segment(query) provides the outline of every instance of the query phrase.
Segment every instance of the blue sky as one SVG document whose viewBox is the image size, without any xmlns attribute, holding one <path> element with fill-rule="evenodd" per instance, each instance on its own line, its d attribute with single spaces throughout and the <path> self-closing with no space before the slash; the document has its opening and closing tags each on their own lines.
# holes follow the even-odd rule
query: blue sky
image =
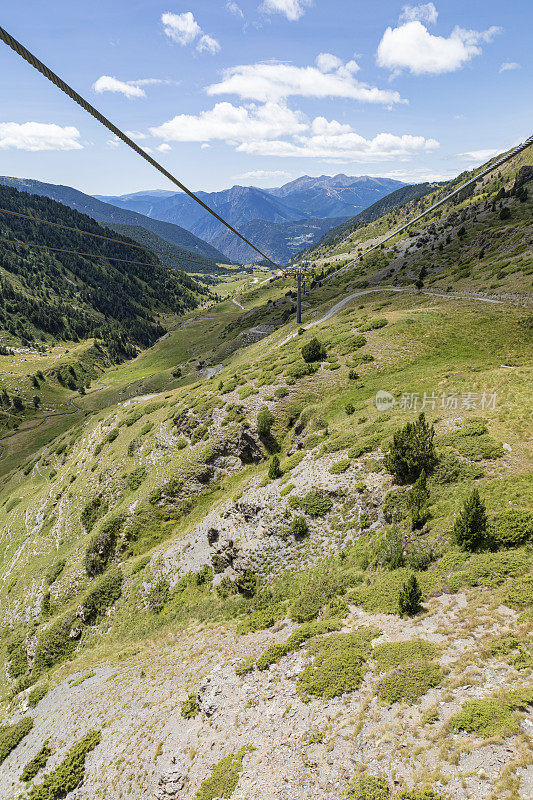
<svg viewBox="0 0 533 800">
<path fill-rule="evenodd" d="M 93 0 L 89 2 L 27 0 L 4 6 L 0 24 L 151 152 L 192 189 L 218 190 L 235 184 L 276 186 L 303 174 L 371 174 L 411 181 L 451 177 L 532 134 L 531 59 L 532 3 L 528 0 L 454 0 L 407 4 L 386 0 L 370 3 L 359 0 L 198 0 L 194 3 L 151 0 Z M 2 44 L 0 50 L 0 174 L 67 184 L 91 193 L 118 194 L 150 188 L 172 188 L 164 179 Z"/>
</svg>

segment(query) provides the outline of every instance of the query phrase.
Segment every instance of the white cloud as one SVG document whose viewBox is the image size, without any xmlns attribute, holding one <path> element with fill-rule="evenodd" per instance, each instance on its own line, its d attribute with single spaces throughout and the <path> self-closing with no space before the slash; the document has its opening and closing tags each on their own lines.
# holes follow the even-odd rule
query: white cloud
<svg viewBox="0 0 533 800">
<path fill-rule="evenodd" d="M 209 35 L 204 33 L 202 29 L 194 17 L 191 11 L 178 14 L 168 12 L 161 15 L 161 21 L 163 22 L 165 34 L 175 42 L 184 46 L 188 45 L 197 40 L 196 47 L 197 52 L 202 53 L 208 53 L 213 55 L 220 51 L 221 47 L 218 41 Z"/>
<path fill-rule="evenodd" d="M 231 13 L 241 18 L 244 18 L 244 14 L 242 10 L 237 3 L 232 0 L 228 0 L 226 3 L 226 9 Z"/>
<path fill-rule="evenodd" d="M 291 173 L 281 170 L 263 170 L 259 169 L 246 172 L 240 175 L 234 176 L 234 180 L 250 181 L 257 183 L 273 183 L 271 182 L 281 180 L 285 181 L 292 177 Z"/>
<path fill-rule="evenodd" d="M 279 13 L 285 15 L 289 21 L 297 21 L 305 13 L 305 9 L 312 4 L 311 0 L 265 0 L 260 7 L 261 10 L 267 13 Z"/>
<path fill-rule="evenodd" d="M 296 135 L 291 142 L 282 140 L 272 141 L 257 141 L 245 142 L 238 146 L 237 150 L 255 155 L 286 157 L 324 158 L 348 162 L 353 161 L 372 163 L 393 160 L 397 161 L 408 160 L 418 154 L 432 152 L 440 146 L 435 139 L 426 139 L 421 136 L 404 135 L 400 136 L 388 133 L 377 134 L 373 139 L 366 139 L 354 131 L 350 125 L 343 124 L 335 120 L 329 121 L 322 117 L 316 117 L 310 126 L 310 135 Z"/>
<path fill-rule="evenodd" d="M 78 141 L 80 134 L 76 127 L 69 126 L 63 127 L 55 124 L 31 122 L 21 123 L 0 123 L 0 149 L 13 149 L 24 150 L 33 152 L 58 150 L 63 151 L 83 149 L 83 145 Z"/>
<path fill-rule="evenodd" d="M 503 62 L 499 70 L 500 74 L 506 71 L 510 71 L 522 68 L 520 64 L 516 62 Z"/>
<path fill-rule="evenodd" d="M 470 151 L 466 152 L 457 154 L 457 157 L 463 161 L 474 162 L 479 163 L 483 163 L 501 152 L 499 149 L 480 149 L 482 150 Z"/>
<path fill-rule="evenodd" d="M 219 43 L 217 40 L 206 34 L 203 34 L 196 45 L 196 50 L 201 53 L 206 52 L 213 55 L 220 51 L 221 48 Z"/>
<path fill-rule="evenodd" d="M 481 32 L 455 27 L 449 37 L 435 36 L 429 33 L 426 27 L 419 21 L 410 21 L 396 28 L 387 28 L 378 47 L 377 61 L 380 66 L 386 67 L 396 72 L 406 69 L 415 74 L 440 74 L 457 70 L 475 56 L 482 53 L 481 44 L 490 42 L 501 29 L 495 26 Z"/>
<path fill-rule="evenodd" d="M 388 105 L 404 102 L 397 91 L 379 89 L 355 80 L 353 74 L 358 68 L 354 61 L 350 61 L 327 73 L 314 66 L 298 67 L 282 63 L 260 63 L 237 66 L 226 70 L 220 83 L 209 85 L 206 90 L 209 95 L 234 94 L 242 98 L 264 102 L 270 101 L 279 102 L 291 96 L 300 96 L 321 98 L 334 97 L 353 99 L 362 102 Z M 321 58 L 321 68 L 326 63 L 332 67 L 334 57 L 327 53 L 328 59 Z"/>
<path fill-rule="evenodd" d="M 434 24 L 437 22 L 438 14 L 436 6 L 431 2 L 425 4 L 421 4 L 413 6 L 405 5 L 399 18 L 400 23 L 415 21 L 424 22 L 430 24 Z"/>
<path fill-rule="evenodd" d="M 221 140 L 234 144 L 256 140 L 269 139 L 295 134 L 306 129 L 307 125 L 300 112 L 293 112 L 285 106 L 273 102 L 258 106 L 235 106 L 228 102 L 216 103 L 213 109 L 201 112 L 198 116 L 181 114 L 161 125 L 150 129 L 151 134 L 166 141 L 185 141 L 208 142 L 214 140 Z"/>
<path fill-rule="evenodd" d="M 190 44 L 194 39 L 202 33 L 202 30 L 196 21 L 191 11 L 178 14 L 168 12 L 161 15 L 161 21 L 163 22 L 165 34 L 174 41 L 182 45 Z"/>
<path fill-rule="evenodd" d="M 135 140 L 144 140 L 144 139 L 148 138 L 146 134 L 139 131 L 133 130 L 126 130 L 125 133 L 131 138 Z"/>
<path fill-rule="evenodd" d="M 337 69 L 342 66 L 343 63 L 341 59 L 334 55 L 329 53 L 320 53 L 316 59 L 316 64 L 318 68 L 321 72 L 327 73 Z"/>
<path fill-rule="evenodd" d="M 93 85 L 93 89 L 98 93 L 109 92 L 120 93 L 129 98 L 133 98 L 146 97 L 146 93 L 141 87 L 134 84 L 121 81 L 111 76 L 102 75 Z"/>
<path fill-rule="evenodd" d="M 159 152 L 168 152 L 172 149 L 170 145 L 166 143 L 163 143 L 156 148 Z"/>
</svg>

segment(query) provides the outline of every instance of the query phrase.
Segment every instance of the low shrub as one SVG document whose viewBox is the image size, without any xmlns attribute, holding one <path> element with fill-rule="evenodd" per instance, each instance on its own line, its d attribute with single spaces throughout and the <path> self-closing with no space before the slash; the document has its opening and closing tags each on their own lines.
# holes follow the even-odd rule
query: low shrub
<svg viewBox="0 0 533 800">
<path fill-rule="evenodd" d="M 33 668 L 33 675 L 37 676 L 47 669 L 66 660 L 71 656 L 75 649 L 77 644 L 76 638 L 71 635 L 76 618 L 75 614 L 71 613 L 59 619 L 41 634 L 37 642 L 34 659 Z"/>
<path fill-rule="evenodd" d="M 170 598 L 170 589 L 168 581 L 163 578 L 158 580 L 156 584 L 151 587 L 146 596 L 146 601 L 149 609 L 154 613 L 160 613 Z"/>
<path fill-rule="evenodd" d="M 533 575 L 529 574 L 518 578 L 508 580 L 503 589 L 502 596 L 503 602 L 510 606 L 520 609 L 525 608 L 533 603 Z"/>
<path fill-rule="evenodd" d="M 7 644 L 7 653 L 8 671 L 11 678 L 19 678 L 28 672 L 28 662 L 26 648 L 26 637 L 27 633 L 25 629 L 21 629 L 13 634 Z"/>
<path fill-rule="evenodd" d="M 494 549 L 516 547 L 527 543 L 533 541 L 533 515 L 530 511 L 514 510 L 501 512 L 491 517 L 488 522 L 487 527 L 487 539 L 490 546 Z"/>
<path fill-rule="evenodd" d="M 257 660 L 256 665 L 257 669 L 262 670 L 268 669 L 271 665 L 275 663 L 288 653 L 300 648 L 303 643 L 316 636 L 336 630 L 340 625 L 339 621 L 331 619 L 323 619 L 317 622 L 311 622 L 301 625 L 297 630 L 292 633 L 284 644 L 271 645 Z M 253 663 L 247 660 L 247 672 L 253 668 Z"/>
<path fill-rule="evenodd" d="M 301 349 L 301 353 L 303 360 L 307 363 L 322 361 L 326 358 L 326 352 L 325 345 L 319 341 L 315 336 L 310 341 L 303 345 Z"/>
<path fill-rule="evenodd" d="M 130 490 L 134 491 L 139 488 L 142 483 L 146 477 L 146 468 L 143 466 L 139 466 L 134 470 L 126 476 L 126 482 Z"/>
<path fill-rule="evenodd" d="M 281 607 L 277 606 L 272 606 L 258 610 L 247 616 L 246 619 L 239 622 L 236 629 L 238 634 L 242 635 L 271 627 L 283 612 Z"/>
<path fill-rule="evenodd" d="M 390 570 L 394 570 L 405 565 L 403 538 L 400 530 L 394 524 L 391 528 L 386 530 L 377 543 L 376 550 L 376 560 L 377 564 L 386 567 Z"/>
<path fill-rule="evenodd" d="M 5 760 L 12 750 L 14 750 L 22 740 L 32 729 L 34 725 L 33 720 L 29 717 L 25 717 L 13 724 L 0 726 L 0 765 Z"/>
<path fill-rule="evenodd" d="M 313 663 L 307 666 L 298 678 L 298 690 L 303 698 L 313 695 L 328 699 L 358 689 L 363 679 L 365 663 L 370 651 L 370 640 L 380 633 L 374 628 L 360 628 L 349 634 L 335 634 L 316 641 L 312 650 L 315 655 Z"/>
<path fill-rule="evenodd" d="M 444 485 L 460 481 L 477 479 L 483 477 L 484 471 L 482 467 L 477 464 L 472 464 L 460 460 L 452 451 L 439 455 L 432 477 L 432 482 L 438 485 Z"/>
<path fill-rule="evenodd" d="M 377 689 L 377 694 L 384 702 L 391 704 L 395 702 L 404 701 L 410 704 L 414 703 L 430 689 L 438 686 L 444 676 L 438 664 L 430 662 L 404 665 L 394 669 L 379 682 Z"/>
<path fill-rule="evenodd" d="M 66 565 L 66 559 L 59 559 L 50 566 L 45 576 L 45 583 L 49 586 L 56 582 L 62 573 Z"/>
<path fill-rule="evenodd" d="M 315 489 L 310 491 L 303 497 L 299 497 L 295 495 L 291 496 L 289 500 L 290 504 L 294 507 L 299 507 L 311 516 L 322 516 L 328 513 L 331 509 L 333 504 L 330 498 L 321 494 Z"/>
<path fill-rule="evenodd" d="M 247 749 L 243 746 L 237 753 L 228 755 L 223 758 L 213 767 L 211 776 L 203 781 L 198 791 L 194 796 L 194 800 L 215 800 L 215 798 L 230 798 L 237 786 L 242 768 L 243 759 Z"/>
<path fill-rule="evenodd" d="M 45 743 L 33 758 L 26 765 L 21 773 L 20 780 L 24 782 L 29 782 L 37 775 L 39 771 L 45 767 L 49 757 L 51 755 L 52 751 L 48 743 Z"/>
<path fill-rule="evenodd" d="M 492 699 L 479 699 L 468 701 L 462 705 L 461 710 L 451 718 L 450 723 L 453 728 L 478 735 L 483 738 L 488 738 L 494 736 L 508 736 L 520 732 L 519 724 L 512 708 L 500 699 L 494 698 Z"/>
<path fill-rule="evenodd" d="M 282 462 L 281 467 L 284 473 L 288 472 L 295 468 L 305 457 L 306 453 L 301 451 L 297 451 L 287 458 Z"/>
<path fill-rule="evenodd" d="M 386 326 L 388 324 L 388 320 L 384 318 L 376 318 L 369 321 L 359 325 L 359 331 L 369 331 L 379 329 Z"/>
<path fill-rule="evenodd" d="M 48 685 L 44 684 L 43 685 L 37 686 L 29 692 L 27 699 L 29 707 L 35 707 L 47 694 L 49 689 Z"/>
<path fill-rule="evenodd" d="M 104 523 L 101 529 L 93 536 L 88 545 L 85 557 L 85 566 L 88 577 L 95 577 L 103 572 L 107 566 L 108 562 L 112 559 L 115 553 L 118 537 L 124 523 L 124 516 L 118 515 L 111 518 Z"/>
<path fill-rule="evenodd" d="M 108 508 L 108 504 L 101 495 L 95 495 L 92 499 L 87 502 L 81 512 L 81 521 L 85 529 L 88 533 L 91 532 L 96 522 L 107 513 Z"/>
<path fill-rule="evenodd" d="M 308 532 L 308 525 L 306 520 L 304 516 L 300 516 L 293 519 L 290 526 L 292 532 L 295 538 L 301 538 L 305 536 Z"/>
<path fill-rule="evenodd" d="M 377 644 L 372 651 L 372 656 L 377 663 L 380 669 L 384 671 L 403 664 L 431 660 L 437 655 L 437 648 L 431 643 L 424 640 L 414 640 L 395 642 L 388 642 Z"/>
<path fill-rule="evenodd" d="M 40 784 L 32 787 L 29 794 L 28 800 L 58 800 L 77 788 L 82 782 L 84 777 L 86 756 L 100 743 L 101 735 L 99 731 L 90 731 L 75 745 L 71 749 L 65 758 L 54 771 L 47 775 Z"/>
<path fill-rule="evenodd" d="M 533 655 L 531 642 L 525 638 L 521 639 L 515 632 L 506 632 L 494 638 L 488 646 L 487 651 L 489 656 L 496 659 L 503 660 L 512 665 L 517 670 L 527 669 L 533 667 Z"/>
<path fill-rule="evenodd" d="M 197 702 L 197 698 L 196 694 L 192 693 L 182 702 L 181 706 L 180 713 L 183 718 L 188 719 L 194 718 L 199 712 L 200 710 Z"/>
<path fill-rule="evenodd" d="M 122 592 L 123 576 L 119 568 L 115 568 L 107 574 L 101 577 L 89 590 L 82 603 L 83 618 L 85 622 L 93 622 L 102 617 L 110 606 L 119 598 Z"/>
<path fill-rule="evenodd" d="M 329 469 L 329 474 L 341 474 L 347 471 L 351 465 L 351 460 L 348 458 L 339 461 L 332 465 Z"/>
<path fill-rule="evenodd" d="M 350 800 L 389 800 L 390 794 L 387 779 L 383 776 L 362 775 L 355 778 L 351 781 L 349 789 L 346 796 Z"/>
</svg>

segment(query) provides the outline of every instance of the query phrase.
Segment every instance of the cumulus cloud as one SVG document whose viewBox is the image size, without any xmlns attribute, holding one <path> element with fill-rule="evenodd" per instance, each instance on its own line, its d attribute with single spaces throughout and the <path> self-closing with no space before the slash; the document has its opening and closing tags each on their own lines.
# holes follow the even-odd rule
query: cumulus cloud
<svg viewBox="0 0 533 800">
<path fill-rule="evenodd" d="M 500 74 L 506 71 L 510 71 L 522 68 L 520 64 L 516 62 L 503 62 L 499 70 Z"/>
<path fill-rule="evenodd" d="M 434 24 L 437 22 L 438 14 L 435 4 L 431 3 L 421 4 L 413 6 L 405 5 L 399 18 L 400 23 L 415 21 L 424 22 L 430 24 Z"/>
<path fill-rule="evenodd" d="M 354 60 L 342 65 L 332 54 L 321 54 L 318 58 L 319 66 L 298 67 L 283 63 L 260 63 L 238 66 L 225 70 L 222 81 L 208 86 L 206 90 L 209 95 L 234 94 L 243 99 L 253 100 L 261 102 L 272 101 L 279 102 L 291 96 L 299 96 L 320 98 L 335 97 L 352 99 L 367 103 L 390 105 L 397 103 L 404 102 L 397 91 L 379 89 L 358 81 L 354 77 L 353 73 L 359 69 Z"/>
<path fill-rule="evenodd" d="M 129 98 L 147 97 L 145 91 L 139 86 L 134 84 L 121 81 L 111 76 L 103 75 L 93 84 L 93 89 L 98 93 L 109 92 L 120 93 Z"/>
<path fill-rule="evenodd" d="M 196 40 L 196 50 L 200 53 L 208 53 L 212 55 L 220 51 L 220 45 L 218 41 L 209 35 L 204 33 L 202 29 L 194 17 L 191 11 L 178 14 L 169 12 L 162 14 L 161 19 L 164 26 L 164 33 L 173 41 L 184 46 L 191 44 Z"/>
<path fill-rule="evenodd" d="M 58 151 L 78 150 L 84 148 L 79 141 L 80 134 L 76 127 L 68 126 L 63 127 L 55 124 L 31 122 L 21 123 L 7 122 L 9 123 L 0 123 L 0 149 L 16 149 L 34 152 L 60 150 Z"/>
<path fill-rule="evenodd" d="M 301 112 L 291 110 L 283 103 L 271 102 L 260 105 L 235 106 L 227 101 L 215 104 L 214 108 L 196 115 L 179 115 L 157 127 L 149 129 L 152 135 L 167 142 L 178 141 L 193 141 L 205 144 L 217 140 L 226 142 L 238 151 L 253 155 L 285 157 L 325 158 L 334 160 L 370 163 L 393 160 L 400 161 L 408 160 L 419 153 L 431 153 L 440 146 L 436 140 L 407 134 L 401 136 L 388 133 L 380 133 L 371 139 L 367 139 L 355 132 L 350 125 L 319 116 L 310 122 Z M 258 173 L 254 173 L 255 178 L 263 177 Z"/>
<path fill-rule="evenodd" d="M 267 13 L 278 13 L 283 15 L 290 21 L 297 21 L 305 13 L 306 7 L 308 7 L 312 4 L 311 0 L 264 0 L 260 7 L 261 10 Z"/>
<path fill-rule="evenodd" d="M 481 44 L 490 42 L 501 29 L 495 26 L 481 32 L 455 27 L 449 37 L 435 36 L 429 33 L 426 27 L 418 19 L 394 28 L 387 28 L 378 47 L 377 56 L 377 63 L 398 73 L 405 69 L 416 75 L 427 74 L 435 75 L 454 71 L 460 68 L 467 62 L 482 52 Z"/>
<path fill-rule="evenodd" d="M 292 111 L 285 106 L 273 102 L 258 106 L 235 106 L 228 102 L 216 103 L 213 109 L 202 112 L 198 115 L 181 114 L 157 127 L 149 129 L 151 134 L 166 141 L 184 141 L 207 142 L 214 140 L 222 140 L 232 144 L 236 144 L 253 140 L 272 139 L 282 136 L 292 135 L 304 130 L 307 126 L 301 113 Z"/>
<path fill-rule="evenodd" d="M 335 120 L 329 121 L 322 117 L 318 117 L 313 120 L 308 135 L 295 135 L 292 141 L 277 140 L 244 142 L 236 148 L 240 151 L 255 155 L 286 157 L 324 158 L 348 162 L 353 161 L 372 163 L 392 160 L 399 161 L 408 160 L 417 154 L 432 152 L 440 146 L 435 139 L 427 139 L 421 136 L 404 135 L 400 136 L 388 133 L 381 133 L 370 139 L 366 139 L 354 131 L 350 125 L 343 124 Z"/>
<path fill-rule="evenodd" d="M 196 46 L 196 50 L 201 53 L 206 52 L 210 54 L 215 54 L 220 51 L 221 47 L 217 40 L 206 34 L 203 34 L 199 40 Z"/>
<path fill-rule="evenodd" d="M 241 18 L 244 18 L 244 14 L 242 10 L 238 4 L 232 0 L 228 0 L 226 3 L 226 9 L 231 13 Z"/>
<path fill-rule="evenodd" d="M 156 148 L 159 152 L 168 152 L 172 150 L 171 146 L 167 143 L 163 143 L 160 145 Z"/>
</svg>

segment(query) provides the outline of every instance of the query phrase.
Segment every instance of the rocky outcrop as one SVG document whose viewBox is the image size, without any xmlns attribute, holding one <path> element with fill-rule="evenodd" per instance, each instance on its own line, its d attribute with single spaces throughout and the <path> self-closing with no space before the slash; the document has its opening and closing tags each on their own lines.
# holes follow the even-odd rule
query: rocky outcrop
<svg viewBox="0 0 533 800">
<path fill-rule="evenodd" d="M 515 190 L 519 188 L 527 183 L 533 179 L 533 166 L 527 165 L 521 167 L 518 172 L 516 176 L 513 188 Z"/>
</svg>

